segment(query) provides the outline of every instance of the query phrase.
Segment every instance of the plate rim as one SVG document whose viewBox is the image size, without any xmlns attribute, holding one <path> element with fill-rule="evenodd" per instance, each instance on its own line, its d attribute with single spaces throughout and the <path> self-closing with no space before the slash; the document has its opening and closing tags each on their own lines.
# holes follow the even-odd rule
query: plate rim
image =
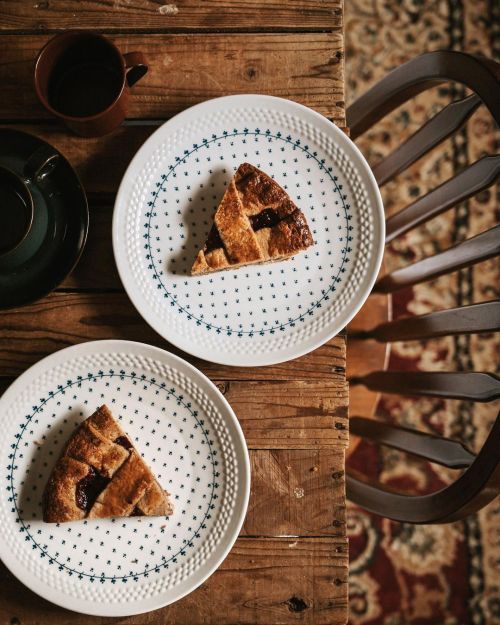
<svg viewBox="0 0 500 625">
<path fill-rule="evenodd" d="M 214 383 L 201 371 L 181 357 L 162 348 L 142 342 L 123 339 L 102 339 L 104 340 L 89 341 L 66 347 L 46 356 L 32 365 L 15 379 L 0 397 L 0 409 L 7 403 L 15 398 L 20 388 L 24 388 L 26 378 L 36 378 L 49 367 L 56 367 L 69 359 L 64 357 L 75 352 L 74 358 L 79 356 L 78 351 L 103 346 L 119 348 L 129 346 L 140 350 L 144 348 L 167 358 L 173 359 L 174 363 L 185 368 L 209 388 L 221 402 L 231 419 L 242 453 L 237 455 L 243 460 L 238 481 L 238 487 L 243 489 L 241 511 L 232 531 L 224 536 L 221 542 L 224 546 L 208 571 L 193 585 L 172 600 L 158 600 L 154 606 L 142 605 L 155 600 L 154 597 L 130 604 L 122 603 L 113 604 L 109 603 L 95 604 L 64 594 L 60 591 L 47 586 L 26 569 L 15 557 L 4 541 L 0 541 L 0 559 L 9 571 L 25 586 L 43 599 L 68 610 L 87 615 L 106 617 L 117 617 L 132 616 L 156 610 L 175 603 L 195 590 L 217 571 L 235 544 L 247 515 L 251 484 L 251 471 L 249 451 L 239 420 L 230 404 Z M 6 496 L 3 480 L 0 484 L 0 495 Z M 33 580 L 38 581 L 40 588 L 32 587 Z M 75 607 L 74 601 L 89 605 Z M 140 608 L 123 609 L 134 605 Z M 91 609 L 95 605 L 104 609 Z M 157 600 L 163 596 L 158 595 Z"/>
<path fill-rule="evenodd" d="M 385 218 L 382 197 L 374 175 L 365 157 L 351 139 L 332 121 L 313 109 L 290 99 L 270 95 L 250 93 L 217 97 L 196 104 L 178 113 L 156 129 L 140 147 L 134 155 L 123 175 L 117 192 L 113 210 L 112 225 L 112 243 L 114 259 L 121 282 L 132 304 L 142 318 L 166 341 L 190 355 L 212 363 L 228 366 L 249 367 L 257 367 L 270 366 L 290 361 L 310 353 L 329 341 L 341 332 L 361 309 L 372 290 L 381 267 L 385 244 Z M 226 354 L 221 350 L 207 357 L 207 352 L 197 351 L 195 345 L 175 332 L 169 333 L 169 329 L 157 319 L 155 313 L 144 300 L 135 282 L 128 272 L 128 262 L 124 245 L 119 228 L 124 223 L 123 216 L 127 192 L 133 187 L 131 181 L 134 170 L 138 170 L 157 143 L 167 127 L 171 126 L 175 128 L 185 118 L 189 119 L 199 111 L 214 106 L 223 107 L 231 104 L 249 107 L 253 104 L 252 100 L 264 107 L 266 102 L 276 106 L 289 106 L 310 116 L 318 122 L 327 126 L 343 147 L 347 147 L 353 151 L 362 166 L 362 173 L 367 176 L 374 196 L 374 211 L 378 222 L 379 236 L 374 242 L 374 261 L 375 269 L 363 290 L 359 292 L 357 305 L 353 305 L 349 314 L 344 316 L 340 324 L 329 324 L 329 330 L 317 334 L 299 349 L 289 347 L 277 353 L 262 351 L 257 356 L 246 354 Z"/>
</svg>

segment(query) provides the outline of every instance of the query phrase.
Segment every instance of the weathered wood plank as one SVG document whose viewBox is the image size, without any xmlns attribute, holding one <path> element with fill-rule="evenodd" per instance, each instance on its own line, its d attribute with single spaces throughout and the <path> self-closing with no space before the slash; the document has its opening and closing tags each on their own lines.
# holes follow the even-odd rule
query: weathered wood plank
<svg viewBox="0 0 500 625">
<path fill-rule="evenodd" d="M 342 0 L 302 0 L 298 2 L 281 2 L 265 0 L 212 0 L 206 3 L 195 0 L 177 0 L 173 3 L 150 0 L 118 0 L 111 2 L 104 0 L 81 0 L 77 3 L 61 0 L 39 1 L 27 0 L 0 0 L 0 29 L 8 32 L 21 31 L 50 32 L 75 27 L 75 19 L 79 28 L 111 32 L 130 29 L 135 31 L 154 30 L 170 31 L 187 30 L 250 30 L 254 31 L 273 29 L 302 30 L 323 30 L 342 27 Z"/>
<path fill-rule="evenodd" d="M 140 50 L 145 53 L 149 61 L 149 72 L 133 89 L 129 114 L 130 118 L 155 118 L 166 119 L 194 104 L 218 96 L 239 93 L 265 93 L 292 99 L 307 105 L 342 124 L 344 117 L 343 44 L 342 33 L 272 34 L 136 35 L 120 35 L 113 38 L 122 52 Z M 33 62 L 38 51 L 49 38 L 41 35 L 0 35 L 2 50 L 0 62 L 0 83 L 2 87 L 2 97 L 0 101 L 0 119 L 28 119 L 46 118 L 48 114 L 37 100 L 33 87 Z"/>
<path fill-rule="evenodd" d="M 175 604 L 154 612 L 122 619 L 98 618 L 79 614 L 62 609 L 40 598 L 23 585 L 0 564 L 0 577 L 3 599 L 0 603 L 0 622 L 8 624 L 38 625 L 42 622 L 54 625 L 110 625 L 118 622 L 122 625 L 172 625 L 181 622 L 186 625 L 260 625 L 298 623 L 310 625 L 345 625 L 347 618 L 347 544 L 345 538 L 315 538 L 269 539 L 240 537 L 221 567 L 199 588 Z"/>
<path fill-rule="evenodd" d="M 225 387 L 225 395 L 235 411 L 245 434 L 247 445 L 251 448 L 280 449 L 315 449 L 327 447 L 340 447 L 348 445 L 348 390 L 344 380 L 331 376 L 331 380 L 286 382 L 266 381 L 225 382 L 220 384 Z"/>
<path fill-rule="evenodd" d="M 89 229 L 86 244 L 79 262 L 71 274 L 61 283 L 60 288 L 76 290 L 81 289 L 102 289 L 123 290 L 123 286 L 118 274 L 113 252 L 111 235 L 112 207 L 108 206 L 101 206 L 90 200 L 89 205 L 90 212 Z"/>
<path fill-rule="evenodd" d="M 277 536 L 309 536 L 326 535 L 345 536 L 345 501 L 344 450 L 328 449 L 314 450 L 250 450 L 252 480 L 250 501 L 242 535 Z"/>
<path fill-rule="evenodd" d="M 66 293 L 56 292 L 29 306 L 0 313 L 0 376 L 16 376 L 45 356 L 69 345 L 91 340 L 118 338 L 138 341 L 153 344 L 176 353 L 181 353 L 164 340 L 145 323 L 124 293 Z M 182 355 L 212 378 L 217 380 L 276 380 L 299 379 L 321 380 L 332 376 L 338 380 L 343 380 L 345 372 L 345 340 L 343 336 L 337 336 L 319 349 L 296 360 L 268 367 L 242 368 L 221 366 Z"/>
</svg>

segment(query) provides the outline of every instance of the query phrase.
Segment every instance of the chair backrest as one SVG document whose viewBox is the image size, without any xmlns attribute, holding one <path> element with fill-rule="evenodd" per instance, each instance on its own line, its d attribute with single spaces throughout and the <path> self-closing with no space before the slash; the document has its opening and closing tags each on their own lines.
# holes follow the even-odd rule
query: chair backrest
<svg viewBox="0 0 500 625">
<path fill-rule="evenodd" d="M 455 521 L 481 508 L 500 492 L 500 414 L 477 457 L 459 442 L 361 417 L 353 417 L 350 422 L 351 433 L 448 467 L 466 470 L 455 482 L 441 490 L 427 495 L 411 496 L 394 492 L 351 471 L 347 475 L 347 497 L 367 510 L 395 520 L 416 523 L 438 523 Z M 347 121 L 352 138 L 356 138 L 383 117 L 407 100 L 430 87 L 448 81 L 457 81 L 474 92 L 462 100 L 451 103 L 431 119 L 398 148 L 374 167 L 374 174 L 381 187 L 460 128 L 483 102 L 500 127 L 500 65 L 488 59 L 457 52 L 440 51 L 422 55 L 393 71 L 357 100 L 347 111 Z M 374 391 L 417 396 L 422 395 L 487 402 L 500 397 L 500 379 L 493 374 L 478 372 L 413 372 L 380 371 L 350 380 L 350 384 L 361 384 Z M 490 301 L 398 320 L 382 324 L 369 331 L 358 333 L 358 337 L 385 342 L 431 338 L 450 335 L 500 331 L 500 301 Z M 386 220 L 387 242 L 421 224 L 492 185 L 500 176 L 500 155 L 487 155 Z M 500 225 L 435 255 L 383 276 L 374 287 L 374 292 L 391 293 L 500 255 Z"/>
</svg>

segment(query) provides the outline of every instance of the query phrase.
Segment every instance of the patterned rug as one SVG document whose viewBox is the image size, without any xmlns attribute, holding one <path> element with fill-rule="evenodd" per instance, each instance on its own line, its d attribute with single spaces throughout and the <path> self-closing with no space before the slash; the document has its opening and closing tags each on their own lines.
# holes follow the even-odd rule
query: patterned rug
<svg viewBox="0 0 500 625">
<path fill-rule="evenodd" d="M 500 625 L 500 499 L 463 522 L 440 526 L 410 526 L 375 517 L 350 504 L 348 510 L 348 529 L 350 540 L 350 624 L 355 625 Z M 500 60 L 500 2 L 493 0 L 346 0 L 345 9 L 347 105 L 390 70 L 427 50 L 450 49 L 478 53 Z M 391 215 L 484 154 L 498 151 L 500 138 L 487 111 L 481 106 L 462 131 L 436 149 L 383 189 L 386 214 Z M 443 435 L 460 438 L 473 449 L 479 449 L 499 409 L 499 402 L 475 405 L 465 402 L 383 396 L 377 412 L 380 418 Z M 387 247 L 385 259 L 389 271 L 441 250 L 497 224 L 500 188 L 492 188 L 451 211 L 414 230 Z M 500 298 L 499 262 L 495 259 L 397 294 L 394 300 L 394 317 L 427 313 L 434 310 Z M 471 370 L 495 372 L 500 344 L 498 334 L 394 344 L 389 368 L 412 370 L 458 371 Z M 430 90 L 400 108 L 356 142 L 373 165 L 451 100 L 464 96 L 465 91 L 455 84 Z M 382 481 L 414 494 L 440 489 L 455 477 L 452 471 L 412 459 L 397 451 L 380 451 L 363 442 L 349 461 L 369 473 L 378 474 Z"/>
</svg>

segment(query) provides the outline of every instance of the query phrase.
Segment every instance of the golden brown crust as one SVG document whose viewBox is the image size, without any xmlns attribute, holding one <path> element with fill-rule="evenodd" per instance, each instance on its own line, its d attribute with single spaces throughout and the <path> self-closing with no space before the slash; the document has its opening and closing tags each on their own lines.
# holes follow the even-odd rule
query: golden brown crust
<svg viewBox="0 0 500 625">
<path fill-rule="evenodd" d="M 43 520 L 46 522 L 61 522 L 84 519 L 86 512 L 78 507 L 75 500 L 75 496 L 77 483 L 88 475 L 89 467 L 85 464 L 69 457 L 63 456 L 56 465 L 50 477 L 45 490 L 43 505 Z"/>
<path fill-rule="evenodd" d="M 244 210 L 238 195 L 234 180 L 232 180 L 229 185 L 214 217 L 214 221 L 224 245 L 225 251 L 230 260 L 235 263 L 244 263 L 253 262 L 261 260 L 262 255 L 249 219 Z"/>
<path fill-rule="evenodd" d="M 65 453 L 68 456 L 92 466 L 102 475 L 106 477 L 111 478 L 115 472 L 126 460 L 129 454 L 127 450 L 106 438 L 86 420 L 75 432 L 68 443 Z"/>
<path fill-rule="evenodd" d="M 122 436 L 126 435 L 114 418 L 111 412 L 107 406 L 103 405 L 96 410 L 88 419 L 89 422 L 107 438 L 113 441 Z"/>
<path fill-rule="evenodd" d="M 211 271 L 215 271 L 229 268 L 229 262 L 223 248 L 218 248 L 210 252 L 206 252 L 203 250 L 199 251 L 191 270 L 192 275 L 201 274 Z"/>
<path fill-rule="evenodd" d="M 311 233 L 304 215 L 292 201 L 286 192 L 268 175 L 250 164 L 244 162 L 238 169 L 227 190 L 214 216 L 216 238 L 211 239 L 219 244 L 214 246 L 206 244 L 198 253 L 191 270 L 192 276 L 257 263 L 285 259 L 305 249 L 314 243 Z M 260 226 L 258 219 L 266 212 L 269 220 L 263 220 Z"/>
<path fill-rule="evenodd" d="M 267 208 L 271 208 L 277 211 L 280 217 L 283 218 L 292 213 L 298 209 L 284 190 L 269 175 L 248 163 L 243 163 L 238 169 L 235 175 L 235 182 L 240 200 L 244 207 L 247 215 L 255 215 Z"/>
<path fill-rule="evenodd" d="M 99 495 L 88 514 L 88 518 L 103 518 L 129 516 L 133 511 L 137 502 L 141 499 L 149 488 L 153 486 L 155 481 L 152 474 L 135 450 L 132 450 L 124 464 L 119 468 L 114 477 Z"/>
<path fill-rule="evenodd" d="M 173 507 L 168 498 L 169 493 L 163 490 L 156 480 L 155 483 L 151 486 L 137 503 L 136 508 L 139 513 L 148 516 L 170 516 L 173 512 Z"/>
<path fill-rule="evenodd" d="M 291 249 L 297 250 L 304 249 L 313 244 L 312 236 L 304 216 L 300 211 L 298 215 L 296 211 L 278 223 L 275 227 L 270 229 L 270 234 L 268 250 L 269 257 L 272 258 L 279 256 L 289 255 Z"/>
<path fill-rule="evenodd" d="M 163 490 L 148 467 L 106 406 L 102 406 L 79 426 L 68 442 L 47 483 L 43 499 L 43 517 L 45 522 L 62 522 L 90 518 L 102 518 L 112 516 L 126 516 L 137 513 L 152 516 L 172 514 L 173 508 L 167 492 Z"/>
</svg>

